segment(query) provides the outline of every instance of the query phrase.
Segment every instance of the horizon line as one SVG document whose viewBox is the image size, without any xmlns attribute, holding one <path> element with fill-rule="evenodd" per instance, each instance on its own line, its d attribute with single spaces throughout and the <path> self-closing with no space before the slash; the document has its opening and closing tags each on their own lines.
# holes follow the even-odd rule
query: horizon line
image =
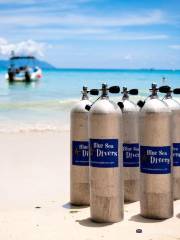
<svg viewBox="0 0 180 240">
<path fill-rule="evenodd" d="M 140 70 L 155 71 L 180 71 L 180 68 L 175 69 L 171 68 L 173 69 L 168 68 L 170 69 L 166 68 L 156 68 L 152 67 L 151 69 L 151 67 L 147 68 L 94 68 L 90 67 L 92 68 L 76 67 L 61 67 L 63 68 L 58 67 L 55 67 L 51 69 L 62 70 L 113 70 L 117 71 L 122 70 Z"/>
<path fill-rule="evenodd" d="M 60 68 L 60 67 L 53 66 L 51 67 L 42 67 L 42 69 L 49 70 L 87 70 L 92 71 L 90 70 L 94 71 L 92 70 L 106 71 L 110 70 L 115 71 L 127 71 L 125 70 L 136 71 L 140 70 L 149 71 L 153 71 L 151 72 L 156 71 L 180 71 L 180 68 L 175 69 L 171 68 L 173 69 L 163 68 L 150 68 L 152 67 L 148 68 L 87 68 L 81 67 L 83 68 L 79 67 L 64 67 Z M 6 67 L 2 66 L 0 66 L 1 69 L 6 69 Z M 47 63 L 49 64 L 48 61 Z"/>
</svg>

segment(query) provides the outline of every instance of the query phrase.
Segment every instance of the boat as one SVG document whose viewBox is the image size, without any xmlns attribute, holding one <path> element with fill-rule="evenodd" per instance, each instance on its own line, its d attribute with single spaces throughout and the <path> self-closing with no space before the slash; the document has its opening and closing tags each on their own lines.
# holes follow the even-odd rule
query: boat
<svg viewBox="0 0 180 240">
<path fill-rule="evenodd" d="M 42 77 L 42 72 L 41 68 L 36 65 L 36 58 L 33 56 L 14 56 L 13 54 L 9 60 L 9 65 L 8 70 L 5 76 L 6 80 L 7 80 L 10 82 L 28 82 L 39 81 Z"/>
</svg>

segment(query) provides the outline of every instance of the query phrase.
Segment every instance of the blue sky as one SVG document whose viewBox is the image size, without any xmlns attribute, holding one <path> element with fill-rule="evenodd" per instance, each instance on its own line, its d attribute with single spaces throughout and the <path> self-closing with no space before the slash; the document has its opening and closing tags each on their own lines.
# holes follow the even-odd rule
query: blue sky
<svg viewBox="0 0 180 240">
<path fill-rule="evenodd" d="M 37 52 L 40 57 L 48 61 L 58 67 L 91 68 L 180 68 L 180 0 L 146 0 L 142 1 L 128 0 L 23 0 L 0 0 L 0 58 L 7 57 L 9 49 L 18 49 L 17 52 L 28 51 Z"/>
</svg>

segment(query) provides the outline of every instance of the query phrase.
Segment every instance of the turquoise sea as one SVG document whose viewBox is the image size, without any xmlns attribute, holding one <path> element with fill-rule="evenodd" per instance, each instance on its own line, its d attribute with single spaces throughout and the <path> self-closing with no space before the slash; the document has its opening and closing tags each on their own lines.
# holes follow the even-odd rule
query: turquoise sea
<svg viewBox="0 0 180 240">
<path fill-rule="evenodd" d="M 132 100 L 136 101 L 141 98 L 148 96 L 148 90 L 152 82 L 156 82 L 159 86 L 167 83 L 173 87 L 180 87 L 180 70 L 173 71 L 169 70 L 115 70 L 75 69 L 65 69 L 43 70 L 43 79 L 36 83 L 26 84 L 22 83 L 10 85 L 5 79 L 6 69 L 0 69 L 0 132 L 38 131 L 51 131 L 64 130 L 68 129 L 69 123 L 69 113 L 72 106 L 80 97 L 80 92 L 83 85 L 85 85 L 91 88 L 99 88 L 104 82 L 110 85 L 118 85 L 121 87 L 126 86 L 129 88 L 139 88 L 140 95 Z M 116 101 L 122 98 L 119 94 L 112 98 Z M 165 82 L 161 79 L 165 77 Z"/>
</svg>

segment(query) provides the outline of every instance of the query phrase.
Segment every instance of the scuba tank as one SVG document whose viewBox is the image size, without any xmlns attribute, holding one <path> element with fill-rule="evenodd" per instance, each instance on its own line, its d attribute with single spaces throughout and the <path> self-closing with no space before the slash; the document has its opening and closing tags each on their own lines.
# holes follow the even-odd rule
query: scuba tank
<svg viewBox="0 0 180 240">
<path fill-rule="evenodd" d="M 71 113 L 71 125 L 70 132 L 71 150 L 71 154 L 70 177 L 70 202 L 75 205 L 89 205 L 89 149 L 88 126 L 88 112 L 85 108 L 86 105 L 91 103 L 89 100 L 88 95 L 89 91 L 88 91 L 87 87 L 83 87 L 82 94 L 82 99 L 72 108 Z"/>
<path fill-rule="evenodd" d="M 124 200 L 130 202 L 138 201 L 139 199 L 139 127 L 138 129 L 139 121 L 139 111 L 136 104 L 129 100 L 129 95 L 138 95 L 138 89 L 132 89 L 128 91 L 126 87 L 124 87 L 122 92 L 123 96 L 122 98 L 122 102 L 119 102 L 118 104 L 122 110 L 123 122 L 123 158 L 124 186 Z"/>
<path fill-rule="evenodd" d="M 171 120 L 171 112 L 167 105 L 163 101 L 159 100 L 157 95 L 158 89 L 156 84 L 152 84 L 151 93 L 148 100 L 144 105 L 140 111 L 140 185 L 140 207 L 141 215 L 148 218 L 159 219 L 164 219 L 169 218 L 173 216 L 173 193 L 172 189 L 171 152 L 171 132 L 170 128 Z"/>
<path fill-rule="evenodd" d="M 90 149 L 90 206 L 91 218 L 93 221 L 110 223 L 117 222 L 123 219 L 123 205 L 124 201 L 123 190 L 122 165 L 122 115 L 121 111 L 115 103 L 109 101 L 108 92 L 113 93 L 117 93 L 120 91 L 119 87 L 112 87 L 108 88 L 107 84 L 103 84 L 102 86 L 100 99 L 93 104 L 89 112 L 89 127 Z"/>
<path fill-rule="evenodd" d="M 172 138 L 173 158 L 173 192 L 174 198 L 175 200 L 180 199 L 180 105 L 176 100 L 172 98 L 172 94 L 175 90 L 176 93 L 178 93 L 178 90 L 176 89 L 172 90 L 169 86 L 163 86 L 159 88 L 159 91 L 162 93 L 166 93 L 165 98 L 164 96 L 163 100 L 168 106 L 171 109 L 172 113 L 171 133 Z M 180 95 L 180 90 L 179 93 Z"/>
</svg>

